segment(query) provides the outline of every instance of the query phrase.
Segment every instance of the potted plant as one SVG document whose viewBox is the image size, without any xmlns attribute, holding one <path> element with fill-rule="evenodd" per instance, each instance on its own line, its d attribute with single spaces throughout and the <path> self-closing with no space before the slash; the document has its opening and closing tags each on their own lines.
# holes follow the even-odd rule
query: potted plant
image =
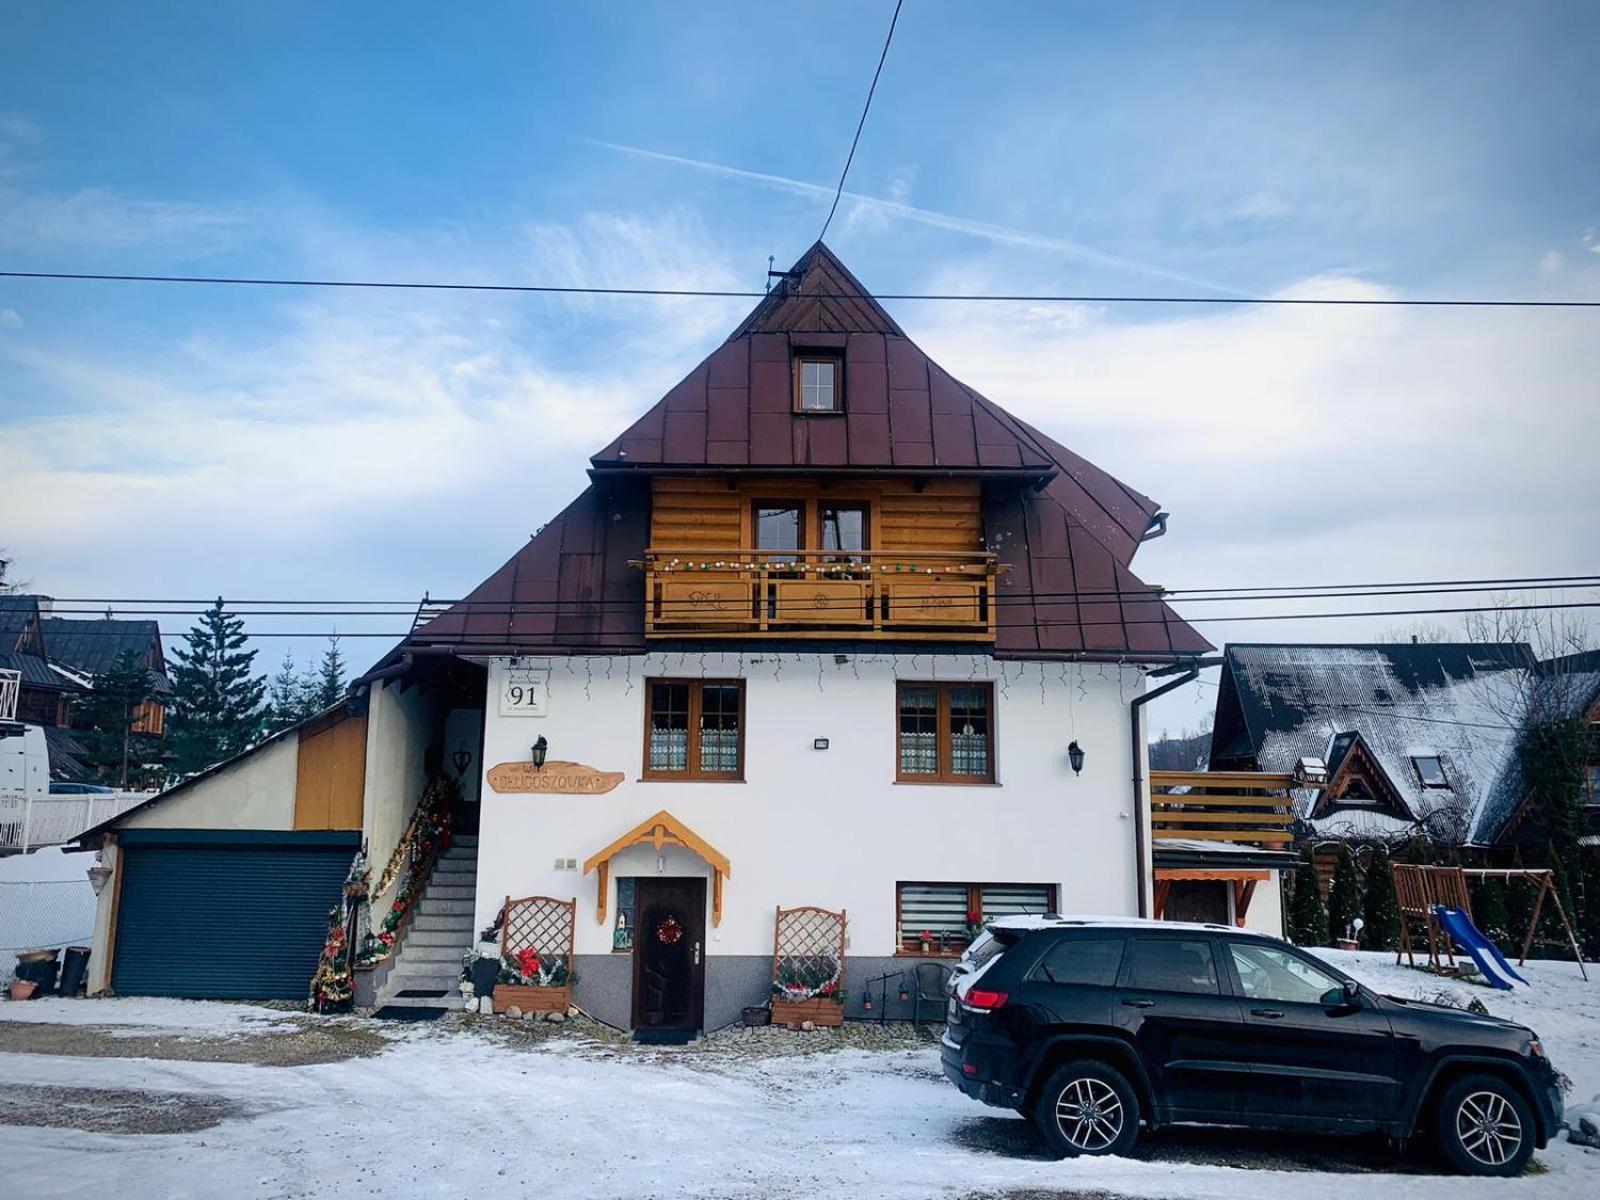
<svg viewBox="0 0 1600 1200">
<path fill-rule="evenodd" d="M 927 955 L 931 950 L 932 936 L 931 931 L 924 929 L 920 935 L 920 952 Z"/>
<path fill-rule="evenodd" d="M 794 1025 L 809 1021 L 820 1026 L 837 1026 L 843 1023 L 842 969 L 837 957 L 831 954 L 813 954 L 788 958 L 780 964 L 772 987 L 771 1020 L 778 1024 Z"/>
<path fill-rule="evenodd" d="M 525 949 L 516 953 L 503 956 L 500 961 L 500 969 L 493 991 L 493 1012 L 500 1013 L 513 1006 L 525 1013 L 565 1012 L 571 1005 L 572 987 L 575 977 L 565 955 L 542 956 L 532 949 Z"/>
<path fill-rule="evenodd" d="M 32 998 L 38 986 L 36 982 L 31 980 L 16 979 L 11 982 L 9 990 L 10 998 L 15 1001 L 26 1000 Z"/>
</svg>

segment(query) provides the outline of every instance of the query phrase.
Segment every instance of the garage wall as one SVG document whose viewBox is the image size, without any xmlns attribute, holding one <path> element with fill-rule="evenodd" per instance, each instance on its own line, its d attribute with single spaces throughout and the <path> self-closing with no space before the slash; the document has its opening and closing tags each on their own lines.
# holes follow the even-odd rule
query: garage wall
<svg viewBox="0 0 1600 1200">
<path fill-rule="evenodd" d="M 299 741 L 295 731 L 261 747 L 215 774 L 187 785 L 174 795 L 124 817 L 119 823 L 119 829 L 293 830 Z"/>
</svg>

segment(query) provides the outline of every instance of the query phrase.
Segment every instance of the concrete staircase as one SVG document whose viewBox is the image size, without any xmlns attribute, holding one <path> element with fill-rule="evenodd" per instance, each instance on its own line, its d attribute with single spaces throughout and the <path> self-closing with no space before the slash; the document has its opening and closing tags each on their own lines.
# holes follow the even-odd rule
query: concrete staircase
<svg viewBox="0 0 1600 1200">
<path fill-rule="evenodd" d="M 378 1006 L 463 1008 L 459 987 L 462 958 L 477 940 L 473 917 L 477 867 L 478 836 L 458 834 L 437 864 L 397 949 L 393 964 L 377 993 Z M 399 995 L 407 990 L 433 994 L 420 996 Z"/>
</svg>

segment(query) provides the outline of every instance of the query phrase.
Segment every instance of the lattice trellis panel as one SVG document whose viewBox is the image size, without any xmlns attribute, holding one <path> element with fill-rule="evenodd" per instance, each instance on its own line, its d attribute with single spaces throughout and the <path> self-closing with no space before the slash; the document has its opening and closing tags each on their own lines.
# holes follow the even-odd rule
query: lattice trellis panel
<svg viewBox="0 0 1600 1200">
<path fill-rule="evenodd" d="M 846 914 L 815 907 L 802 907 L 786 910 L 779 907 L 776 916 L 773 976 L 775 999 L 799 999 L 843 997 L 844 993 Z"/>
<path fill-rule="evenodd" d="M 570 964 L 574 947 L 576 908 L 576 900 L 564 901 L 542 895 L 515 900 L 507 896 L 505 903 L 501 945 L 502 956 L 511 957 L 531 948 L 541 959 L 563 958 Z"/>
</svg>

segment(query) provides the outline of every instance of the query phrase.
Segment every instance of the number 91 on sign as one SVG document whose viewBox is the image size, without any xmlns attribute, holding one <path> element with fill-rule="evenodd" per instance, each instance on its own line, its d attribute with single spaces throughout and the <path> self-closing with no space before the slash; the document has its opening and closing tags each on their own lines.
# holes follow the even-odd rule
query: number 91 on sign
<svg viewBox="0 0 1600 1200">
<path fill-rule="evenodd" d="M 499 697 L 499 715 L 504 716 L 525 716 L 542 717 L 548 714 L 549 669 L 512 669 L 506 670 L 502 678 Z"/>
</svg>

